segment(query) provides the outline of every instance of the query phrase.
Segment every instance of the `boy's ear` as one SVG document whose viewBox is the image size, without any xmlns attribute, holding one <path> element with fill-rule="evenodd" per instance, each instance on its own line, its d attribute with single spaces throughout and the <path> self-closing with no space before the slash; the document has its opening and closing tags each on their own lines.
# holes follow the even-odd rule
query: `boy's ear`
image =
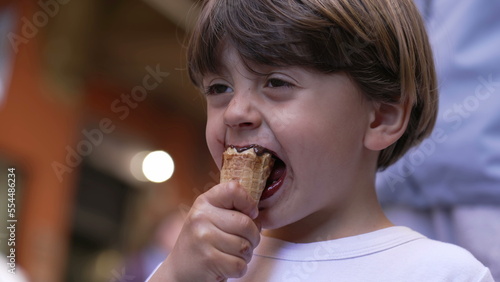
<svg viewBox="0 0 500 282">
<path fill-rule="evenodd" d="M 402 136 L 406 129 L 408 123 L 410 111 L 408 103 L 402 104 L 393 104 L 378 102 L 373 102 L 373 106 L 370 118 L 369 126 L 365 135 L 364 146 L 368 149 L 376 151 L 383 150 L 398 140 Z"/>
</svg>

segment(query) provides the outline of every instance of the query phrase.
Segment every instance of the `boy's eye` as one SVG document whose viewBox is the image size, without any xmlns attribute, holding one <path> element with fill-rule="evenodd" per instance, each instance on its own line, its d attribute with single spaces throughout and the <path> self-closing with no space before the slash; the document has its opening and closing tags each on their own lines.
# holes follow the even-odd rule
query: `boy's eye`
<svg viewBox="0 0 500 282">
<path fill-rule="evenodd" d="M 205 94 L 208 95 L 210 95 L 219 94 L 232 92 L 232 88 L 226 85 L 222 84 L 215 84 L 208 86 L 205 90 Z"/>
<path fill-rule="evenodd" d="M 294 85 L 281 79 L 276 78 L 272 78 L 268 80 L 266 86 L 269 87 L 290 87 Z"/>
</svg>

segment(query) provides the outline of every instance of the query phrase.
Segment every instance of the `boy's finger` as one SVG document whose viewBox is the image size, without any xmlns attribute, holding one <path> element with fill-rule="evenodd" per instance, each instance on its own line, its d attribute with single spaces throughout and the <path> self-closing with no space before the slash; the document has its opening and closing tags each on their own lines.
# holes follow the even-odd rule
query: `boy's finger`
<svg viewBox="0 0 500 282">
<path fill-rule="evenodd" d="M 226 233 L 238 236 L 247 241 L 251 244 L 251 248 L 254 249 L 259 244 L 260 240 L 260 229 L 258 225 L 249 217 L 237 211 L 221 210 L 221 214 L 219 215 L 222 220 L 218 220 L 213 222 L 213 223 L 217 228 Z"/>
<path fill-rule="evenodd" d="M 244 189 L 239 183 L 235 181 L 230 181 L 232 182 L 222 183 L 215 186 L 206 193 L 207 199 L 211 205 L 221 208 L 229 210 L 236 210 L 241 212 L 247 215 L 253 219 L 257 218 L 258 212 L 257 203 Z"/>
<path fill-rule="evenodd" d="M 221 279 L 230 278 L 240 278 L 246 273 L 247 269 L 247 262 L 243 259 L 237 256 L 231 255 L 220 251 L 212 257 L 214 262 L 226 262 L 224 263 L 218 263 L 214 266 L 215 272 L 217 275 L 217 281 L 227 281 Z"/>
<path fill-rule="evenodd" d="M 224 253 L 234 256 L 238 257 L 246 261 L 246 263 L 249 263 L 252 257 L 254 246 L 253 248 L 252 243 L 242 237 L 229 234 L 221 234 L 219 240 L 213 244 L 215 248 Z"/>
</svg>

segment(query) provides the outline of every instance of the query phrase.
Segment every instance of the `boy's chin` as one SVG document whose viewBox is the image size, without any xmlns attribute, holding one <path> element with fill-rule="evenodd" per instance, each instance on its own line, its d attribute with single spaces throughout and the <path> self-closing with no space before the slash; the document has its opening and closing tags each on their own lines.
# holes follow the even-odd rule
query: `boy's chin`
<svg viewBox="0 0 500 282">
<path fill-rule="evenodd" d="M 264 209 L 259 211 L 259 215 L 257 219 L 260 223 L 262 227 L 263 233 L 262 231 L 263 234 L 268 233 L 273 230 L 276 229 L 283 227 L 287 225 L 283 220 L 283 218 L 275 218 L 276 214 L 275 212 L 273 215 L 273 211 L 271 207 L 270 209 Z"/>
</svg>

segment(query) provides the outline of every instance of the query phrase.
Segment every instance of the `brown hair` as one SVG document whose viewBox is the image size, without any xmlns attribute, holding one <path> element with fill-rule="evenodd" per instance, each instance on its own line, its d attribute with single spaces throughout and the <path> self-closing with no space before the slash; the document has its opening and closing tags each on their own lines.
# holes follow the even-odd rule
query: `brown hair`
<svg viewBox="0 0 500 282">
<path fill-rule="evenodd" d="M 435 122 L 437 109 L 437 87 L 433 59 L 424 26 L 417 9 L 411 0 L 216 0 L 209 0 L 204 3 L 203 9 L 188 46 L 188 68 L 191 79 L 196 86 L 200 87 L 202 76 L 210 72 L 217 73 L 219 69 L 221 48 L 224 42 L 233 45 L 243 59 L 263 64 L 279 66 L 299 66 L 310 67 L 326 73 L 344 71 L 351 77 L 367 97 L 373 101 L 384 103 L 399 103 L 410 106 L 412 110 L 406 131 L 398 141 L 380 152 L 377 164 L 378 168 L 383 169 L 396 161 L 411 147 L 418 143 L 431 132 Z"/>
</svg>

